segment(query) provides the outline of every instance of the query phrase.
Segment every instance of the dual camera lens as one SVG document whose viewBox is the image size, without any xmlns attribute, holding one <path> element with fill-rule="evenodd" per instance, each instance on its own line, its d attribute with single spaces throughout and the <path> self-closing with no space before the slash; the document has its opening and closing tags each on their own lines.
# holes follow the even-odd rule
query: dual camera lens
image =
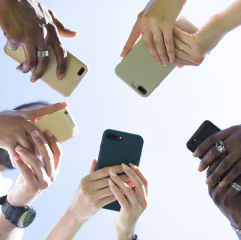
<svg viewBox="0 0 241 240">
<path fill-rule="evenodd" d="M 78 73 L 78 76 L 82 76 L 85 71 L 85 68 L 81 68 Z"/>
<path fill-rule="evenodd" d="M 123 140 L 123 136 L 115 134 L 107 133 L 106 136 L 107 138 L 112 140 L 121 141 Z"/>
</svg>

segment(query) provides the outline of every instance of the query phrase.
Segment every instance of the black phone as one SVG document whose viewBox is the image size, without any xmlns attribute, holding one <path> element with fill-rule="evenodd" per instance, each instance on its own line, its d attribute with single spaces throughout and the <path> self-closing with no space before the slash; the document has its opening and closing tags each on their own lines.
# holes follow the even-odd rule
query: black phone
<svg viewBox="0 0 241 240">
<path fill-rule="evenodd" d="M 117 165 L 121 165 L 123 163 L 128 166 L 130 162 L 131 163 L 137 166 L 139 166 L 144 141 L 142 137 L 138 135 L 119 131 L 113 130 L 106 130 L 103 134 L 102 140 L 100 148 L 96 170 L 102 169 L 103 168 Z M 103 208 L 116 211 L 120 211 L 120 206 L 118 202 L 119 201 L 115 201 L 103 207 Z"/>
<path fill-rule="evenodd" d="M 207 120 L 202 123 L 202 124 L 189 140 L 186 145 L 188 149 L 192 152 L 194 152 L 200 144 L 210 136 L 222 130 L 220 129 L 210 121 L 208 120 Z M 202 159 L 202 156 L 198 158 Z"/>
</svg>

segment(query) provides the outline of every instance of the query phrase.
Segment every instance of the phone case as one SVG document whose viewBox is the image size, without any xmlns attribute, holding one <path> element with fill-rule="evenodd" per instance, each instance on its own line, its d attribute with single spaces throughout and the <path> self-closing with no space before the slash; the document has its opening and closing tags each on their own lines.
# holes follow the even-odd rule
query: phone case
<svg viewBox="0 0 241 240">
<path fill-rule="evenodd" d="M 75 136 L 79 133 L 78 127 L 76 125 L 68 109 L 67 108 L 60 110 L 53 113 L 37 121 L 35 124 L 43 133 L 47 130 L 51 132 L 56 138 L 58 142 L 62 143 Z"/>
<path fill-rule="evenodd" d="M 88 72 L 88 67 L 74 56 L 68 52 L 67 53 L 67 67 L 66 71 L 65 76 L 63 80 L 59 80 L 56 75 L 57 64 L 56 57 L 51 47 L 49 45 L 49 63 L 47 68 L 44 74 L 41 79 L 43 81 L 55 90 L 61 94 L 66 97 L 71 95 Z M 23 64 L 25 61 L 25 56 L 24 49 L 21 45 L 16 51 L 11 51 L 6 44 L 4 48 L 4 52 L 19 63 L 19 64 Z M 83 68 L 84 68 L 83 72 L 81 76 L 78 75 L 78 72 Z"/>
<path fill-rule="evenodd" d="M 210 136 L 222 130 L 219 129 L 219 128 L 210 121 L 208 120 L 207 120 L 202 123 L 202 124 L 194 134 L 189 140 L 186 145 L 188 149 L 192 152 L 194 152 L 200 144 Z M 199 158 L 202 159 L 202 156 Z"/>
<path fill-rule="evenodd" d="M 115 70 L 116 75 L 120 78 L 136 92 L 143 97 L 148 97 L 159 85 L 172 71 L 176 66 L 170 62 L 166 67 L 162 66 L 163 67 L 159 66 L 157 62 L 149 52 L 145 45 L 143 37 L 141 38 L 127 55 L 122 60 L 117 66 Z M 188 21 L 185 17 L 181 16 L 176 25 L 179 28 L 190 33 L 195 33 L 198 29 L 193 24 Z"/>
<path fill-rule="evenodd" d="M 129 165 L 129 163 L 139 166 L 143 145 L 144 142 L 142 137 L 138 135 L 133 134 L 114 130 L 106 130 L 103 134 L 102 141 L 100 146 L 100 150 L 96 170 L 98 170 L 107 167 L 124 164 Z M 103 208 L 116 211 L 120 211 L 120 206 L 117 200 L 114 202 L 109 204 L 103 207 Z M 115 140 L 108 138 L 108 134 L 114 134 L 122 137 L 122 140 Z"/>
</svg>

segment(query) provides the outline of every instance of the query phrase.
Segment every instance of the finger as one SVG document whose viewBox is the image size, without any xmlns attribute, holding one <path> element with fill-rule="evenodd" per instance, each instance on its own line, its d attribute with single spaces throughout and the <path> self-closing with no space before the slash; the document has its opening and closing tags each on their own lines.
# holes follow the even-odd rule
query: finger
<svg viewBox="0 0 241 240">
<path fill-rule="evenodd" d="M 16 159 L 15 162 L 16 160 L 16 165 L 18 168 L 25 181 L 26 182 L 30 184 L 31 184 L 37 183 L 37 181 L 36 177 L 28 166 L 18 157 L 14 158 Z"/>
<path fill-rule="evenodd" d="M 62 109 L 66 108 L 68 104 L 67 102 L 62 102 L 64 103 L 58 103 L 44 107 L 39 108 L 26 111 L 27 118 L 33 122 L 37 122 L 35 121 L 37 120 L 55 112 Z"/>
<path fill-rule="evenodd" d="M 175 52 L 173 36 L 172 28 L 174 27 L 171 26 L 169 26 L 161 29 L 163 34 L 164 42 L 166 50 L 166 52 L 170 62 L 173 63 L 175 60 Z"/>
<path fill-rule="evenodd" d="M 190 47 L 192 44 L 192 35 L 179 29 L 180 28 L 173 27 L 173 34 L 176 38 L 185 43 L 189 45 Z"/>
<path fill-rule="evenodd" d="M 227 194 L 231 195 L 229 196 L 234 196 L 234 197 L 240 194 L 240 191 L 236 190 L 231 184 L 229 185 L 224 186 L 224 188 L 228 188 L 228 190 Z M 240 187 L 241 185 L 241 176 L 240 176 L 236 178 L 233 182 L 239 185 Z"/>
<path fill-rule="evenodd" d="M 49 63 L 49 57 L 47 56 L 45 57 L 37 57 L 37 64 L 31 76 L 30 80 L 31 82 L 35 82 L 42 77 L 47 68 L 47 67 Z M 37 50 L 40 51 L 47 51 L 48 49 L 48 45 L 44 43 L 44 40 L 38 44 Z"/>
<path fill-rule="evenodd" d="M 136 22 L 128 39 L 125 45 L 122 54 L 121 52 L 121 57 L 125 57 L 129 52 L 132 48 L 137 40 L 140 36 L 143 31 L 142 23 L 142 19 L 140 18 L 138 18 Z"/>
<path fill-rule="evenodd" d="M 206 174 L 206 178 L 209 178 L 210 176 L 221 162 L 223 159 L 223 157 L 220 158 L 215 160 L 208 168 Z M 226 154 L 225 156 L 227 156 Z"/>
<path fill-rule="evenodd" d="M 21 133 L 17 136 L 17 143 L 19 144 L 23 147 L 29 151 L 33 154 L 35 154 L 35 150 L 34 146 L 29 139 L 25 132 Z"/>
<path fill-rule="evenodd" d="M 220 182 L 220 187 L 221 187 L 231 184 L 231 182 L 238 178 L 241 174 L 241 161 L 240 161 L 241 159 L 239 159 L 237 163 L 233 165 L 231 170 L 229 171 L 223 179 L 221 183 Z"/>
<path fill-rule="evenodd" d="M 36 52 L 36 48 L 34 44 L 27 44 L 23 45 L 23 46 L 25 54 L 25 62 L 17 67 L 17 70 L 22 72 L 25 73 L 26 73 L 33 69 L 36 65 L 36 61 L 37 57 Z"/>
<path fill-rule="evenodd" d="M 217 148 L 215 144 L 214 146 L 212 146 L 202 159 L 198 168 L 198 171 L 202 172 L 203 171 L 215 160 L 218 158 L 219 158 L 225 153 L 221 153 Z M 224 145 L 226 142 L 227 141 L 224 141 Z M 227 147 L 226 151 L 228 149 Z"/>
<path fill-rule="evenodd" d="M 162 60 L 159 55 L 154 43 L 152 34 L 149 30 L 145 30 L 147 31 L 144 31 L 143 37 L 145 42 L 145 44 L 147 48 L 151 54 L 158 63 L 159 65 L 163 65 L 164 64 Z M 165 59 L 165 64 L 167 60 L 167 55 L 165 58 L 163 55 L 163 59 Z"/>
<path fill-rule="evenodd" d="M 121 165 L 117 165 L 117 166 L 108 167 L 98 170 L 93 173 L 92 173 L 85 177 L 86 182 L 93 182 L 110 176 L 109 170 L 111 170 L 117 173 L 118 174 L 119 174 L 123 173 L 123 169 Z"/>
<path fill-rule="evenodd" d="M 89 173 L 91 173 L 95 172 L 98 160 L 96 159 L 98 158 L 95 158 L 92 163 L 92 165 L 90 169 Z"/>
<path fill-rule="evenodd" d="M 107 197 L 100 200 L 99 203 L 99 208 L 101 208 L 108 204 L 109 204 L 117 200 L 115 196 L 113 195 L 108 197 Z"/>
<path fill-rule="evenodd" d="M 111 169 L 110 171 L 111 181 L 112 181 L 116 184 L 118 188 L 122 190 L 125 194 L 125 195 L 132 206 L 136 205 L 137 204 L 137 200 L 135 195 L 130 187 L 124 183 L 122 179 L 114 172 Z M 109 182 L 110 184 L 110 181 Z"/>
<path fill-rule="evenodd" d="M 67 67 L 67 52 L 57 33 L 53 33 L 52 35 L 54 36 L 49 43 L 50 47 L 51 46 L 54 53 L 56 57 L 57 65 L 57 73 L 56 71 L 57 77 L 60 81 L 61 80 L 64 78 Z"/>
<path fill-rule="evenodd" d="M 191 62 L 181 59 L 176 56 L 175 61 L 174 60 L 173 64 L 176 64 L 178 68 L 182 68 L 184 66 L 199 66 L 195 64 L 196 63 Z"/>
<path fill-rule="evenodd" d="M 193 63 L 193 65 L 199 66 L 203 61 L 205 59 L 201 58 L 194 58 L 192 57 L 187 53 L 183 51 L 176 48 L 175 51 L 177 57 L 179 58 L 187 61 Z"/>
<path fill-rule="evenodd" d="M 14 51 L 18 49 L 19 45 L 18 43 L 15 43 L 10 40 L 8 40 L 7 44 L 8 48 L 12 51 Z"/>
<path fill-rule="evenodd" d="M 129 166 L 130 164 L 131 169 L 135 170 L 134 171 L 140 179 L 144 185 L 145 187 L 146 196 L 148 196 L 149 190 L 149 186 L 147 178 L 145 176 L 138 167 L 133 164 L 130 163 Z M 130 179 L 132 180 L 131 177 Z"/>
<path fill-rule="evenodd" d="M 222 141 L 228 138 L 230 134 L 229 131 L 229 129 L 226 129 L 210 136 L 204 141 L 198 147 L 193 154 L 194 157 L 200 157 L 204 155 L 212 146 L 216 144 L 216 142 L 220 140 Z"/>
<path fill-rule="evenodd" d="M 165 48 L 163 35 L 161 31 L 161 29 L 157 28 L 154 30 L 153 31 L 153 39 L 155 46 L 156 49 L 160 58 L 161 59 L 164 66 L 166 66 L 169 62 L 169 60 L 166 52 L 166 48 Z"/>
<path fill-rule="evenodd" d="M 14 168 L 18 167 L 16 166 L 14 158 L 18 156 L 18 155 L 15 150 L 15 146 L 12 147 L 8 149 L 5 149 L 8 151 L 9 157 Z"/>
<path fill-rule="evenodd" d="M 62 156 L 62 151 L 61 146 L 60 144 L 50 131 L 46 131 L 45 134 L 46 137 L 50 145 L 51 150 L 53 155 L 54 163 L 54 169 L 58 171 L 59 170 Z"/>
<path fill-rule="evenodd" d="M 185 52 L 186 53 L 188 53 L 190 55 L 192 52 L 192 50 L 189 45 L 185 43 L 186 44 L 183 50 L 181 48 L 184 42 L 183 42 L 179 39 L 174 36 L 174 44 L 175 48 Z"/>
<path fill-rule="evenodd" d="M 57 28 L 59 35 L 63 37 L 76 37 L 78 34 L 78 32 L 69 30 L 70 29 L 65 28 L 63 24 L 59 21 L 55 13 L 51 10 L 49 10 L 49 12 L 52 18 L 53 22 Z"/>
<path fill-rule="evenodd" d="M 111 179 L 109 179 L 109 183 L 110 189 L 115 197 L 118 201 L 122 208 L 128 208 L 129 206 L 129 204 L 127 200 L 124 195 L 120 192 L 120 190 L 114 183 Z"/>
<path fill-rule="evenodd" d="M 107 188 L 103 189 L 97 191 L 94 198 L 94 202 L 95 200 L 99 200 L 105 198 L 109 196 L 113 196 L 113 194 L 109 187 L 109 185 Z"/>
<path fill-rule="evenodd" d="M 41 154 L 44 166 L 45 169 L 47 174 L 49 177 L 53 176 L 54 164 L 53 154 L 51 150 L 46 142 L 41 136 L 38 131 L 34 130 L 31 134 L 31 136 L 38 149 L 39 153 Z"/>
</svg>

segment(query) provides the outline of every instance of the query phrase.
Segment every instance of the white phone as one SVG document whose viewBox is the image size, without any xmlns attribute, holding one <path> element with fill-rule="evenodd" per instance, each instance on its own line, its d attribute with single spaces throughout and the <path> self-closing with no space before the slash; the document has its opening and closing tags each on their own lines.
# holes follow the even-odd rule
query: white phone
<svg viewBox="0 0 241 240">
<path fill-rule="evenodd" d="M 48 130 L 49 131 L 55 136 L 58 141 L 58 142 L 62 143 L 75 136 L 79 133 L 78 127 L 76 125 L 68 109 L 66 108 L 61 110 L 60 110 L 53 113 L 35 122 L 35 124 L 43 133 Z"/>
</svg>

